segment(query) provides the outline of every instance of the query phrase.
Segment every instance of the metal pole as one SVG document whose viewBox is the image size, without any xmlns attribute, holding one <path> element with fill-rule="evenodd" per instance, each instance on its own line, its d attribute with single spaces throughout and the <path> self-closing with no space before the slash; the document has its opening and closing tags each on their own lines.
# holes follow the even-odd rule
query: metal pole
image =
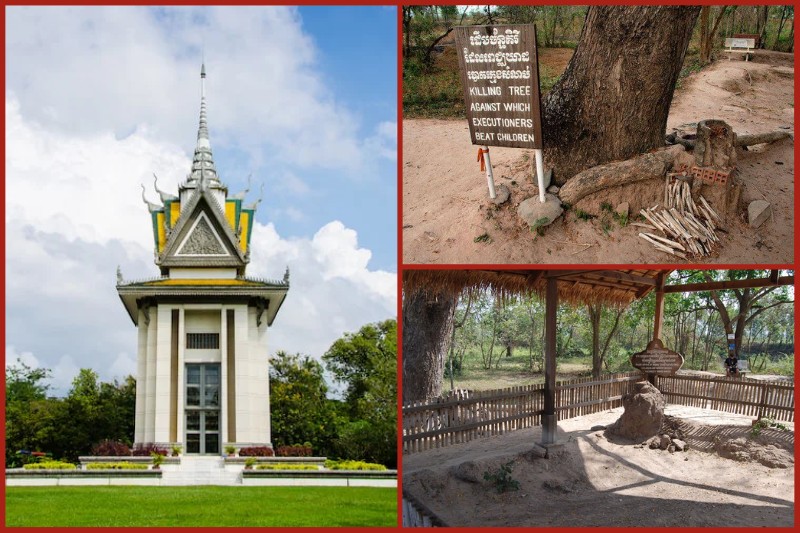
<svg viewBox="0 0 800 533">
<path fill-rule="evenodd" d="M 490 159 L 489 150 L 488 146 L 483 146 L 482 149 L 484 157 L 486 169 L 486 174 L 488 183 L 489 193 L 491 199 L 495 199 L 496 195 L 493 178 L 493 174 L 492 167 Z"/>
<path fill-rule="evenodd" d="M 545 203 L 544 173 L 543 158 L 543 149 L 534 149 L 535 157 L 536 169 L 539 191 L 539 198 L 541 203 Z"/>
<path fill-rule="evenodd" d="M 546 296 L 545 325 L 545 377 L 544 400 L 544 414 L 542 418 L 542 444 L 547 445 L 555 443 L 556 439 L 556 426 L 557 426 L 555 405 L 556 371 L 556 338 L 558 299 L 557 284 L 557 277 L 547 277 Z"/>
</svg>

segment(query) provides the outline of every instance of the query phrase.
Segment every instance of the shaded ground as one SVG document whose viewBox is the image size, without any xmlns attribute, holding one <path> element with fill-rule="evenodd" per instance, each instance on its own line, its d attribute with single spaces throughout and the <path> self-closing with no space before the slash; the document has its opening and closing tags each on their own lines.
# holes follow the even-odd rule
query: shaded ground
<svg viewBox="0 0 800 533">
<path fill-rule="evenodd" d="M 663 180 L 653 180 L 605 191 L 585 199 L 538 237 L 515 215 L 518 203 L 536 193 L 531 178 L 531 151 L 491 147 L 491 155 L 496 183 L 510 187 L 512 199 L 499 209 L 489 202 L 485 176 L 475 161 L 477 148 L 471 144 L 466 120 L 403 120 L 403 263 L 462 263 L 485 264 L 508 263 L 676 263 L 678 258 L 659 251 L 637 236 L 639 229 L 631 226 L 624 227 L 600 210 L 601 203 L 631 202 L 631 212 L 655 205 L 663 195 Z M 769 53 L 758 56 L 756 62 L 720 60 L 684 81 L 673 102 L 667 130 L 692 130 L 697 121 L 712 118 L 727 120 L 738 134 L 769 132 L 777 129 L 794 130 L 794 73 L 791 54 Z M 757 230 L 746 225 L 743 214 L 722 228 L 720 249 L 715 255 L 689 261 L 693 263 L 789 263 L 793 262 L 794 158 L 793 138 L 739 153 L 738 175 L 744 184 L 742 199 L 745 206 L 754 199 L 765 199 L 773 205 L 773 216 Z M 576 208 L 599 217 L 582 221 L 576 215 Z"/>
<path fill-rule="evenodd" d="M 622 408 L 559 422 L 559 440 L 565 444 L 548 459 L 539 458 L 530 453 L 533 443 L 541 440 L 539 427 L 403 457 L 403 490 L 423 502 L 447 524 L 453 526 L 721 526 L 792 527 L 794 505 L 793 426 L 791 431 L 763 430 L 753 445 L 791 458 L 792 466 L 785 468 L 769 468 L 759 463 L 754 453 L 741 462 L 721 457 L 713 450 L 721 443 L 747 438 L 751 428 L 751 418 L 714 411 L 671 405 L 666 411 L 682 429 L 690 451 L 671 453 L 607 439 L 603 431 L 590 428 L 610 424 L 620 416 Z M 499 493 L 483 477 L 483 472 L 492 471 L 513 460 L 511 476 L 521 485 L 518 491 Z"/>
</svg>

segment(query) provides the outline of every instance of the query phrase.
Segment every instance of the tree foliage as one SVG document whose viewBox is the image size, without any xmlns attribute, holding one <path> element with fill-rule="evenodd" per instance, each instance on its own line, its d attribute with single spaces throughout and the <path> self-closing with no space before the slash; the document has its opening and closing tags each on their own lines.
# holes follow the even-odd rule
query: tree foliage
<svg viewBox="0 0 800 533">
<path fill-rule="evenodd" d="M 54 458 L 76 462 L 79 455 L 88 455 L 93 445 L 104 439 L 118 440 L 131 445 L 133 439 L 135 408 L 135 379 L 129 375 L 123 382 L 100 382 L 96 373 L 88 369 L 82 369 L 73 381 L 72 387 L 65 398 L 46 397 L 48 386 L 45 381 L 51 372 L 46 369 L 32 369 L 20 361 L 6 369 L 6 388 L 8 392 L 6 399 L 6 466 L 16 466 L 22 463 L 25 457 L 17 453 L 22 450 L 50 452 Z"/>
<path fill-rule="evenodd" d="M 288 446 L 310 442 L 315 454 L 324 455 L 333 454 L 332 442 L 336 435 L 337 411 L 333 401 L 327 398 L 328 388 L 325 384 L 323 366 L 311 357 L 298 354 L 291 355 L 279 350 L 271 360 L 270 371 L 270 401 L 273 447 Z"/>
<path fill-rule="evenodd" d="M 347 421 L 341 423 L 337 447 L 341 457 L 351 458 L 380 463 L 390 467 L 396 467 L 397 417 L 397 321 L 392 319 L 364 326 L 354 334 L 349 333 L 335 342 L 323 357 L 328 370 L 345 386 L 344 404 Z"/>
<path fill-rule="evenodd" d="M 733 334 L 739 357 L 750 360 L 750 368 L 757 372 L 765 369 L 767 365 L 787 361 L 787 372 L 793 353 L 794 334 L 793 287 L 769 286 L 758 288 L 694 292 L 668 293 L 664 299 L 664 318 L 661 339 L 666 346 L 683 354 L 686 360 L 684 369 L 716 370 L 728 353 L 728 333 Z M 501 306 L 488 291 L 473 294 L 472 313 L 464 315 L 464 301 L 458 304 L 456 315 L 464 324 L 456 330 L 453 340 L 455 357 L 464 373 L 503 371 L 513 368 L 532 373 L 542 371 L 541 362 L 544 349 L 544 301 L 536 296 L 507 301 Z M 656 296 L 652 291 L 647 297 L 634 301 L 622 311 L 600 306 L 576 307 L 561 304 L 558 311 L 557 357 L 561 359 L 584 358 L 592 362 L 592 374 L 630 370 L 630 354 L 643 350 L 652 338 Z M 673 273 L 667 281 L 668 285 L 714 281 L 769 278 L 770 270 L 681 270 Z M 513 347 L 514 358 L 510 364 L 504 348 L 501 357 L 494 353 L 491 365 L 487 365 L 488 347 L 497 323 L 496 344 Z M 788 275 L 793 271 L 781 271 L 780 275 Z"/>
</svg>

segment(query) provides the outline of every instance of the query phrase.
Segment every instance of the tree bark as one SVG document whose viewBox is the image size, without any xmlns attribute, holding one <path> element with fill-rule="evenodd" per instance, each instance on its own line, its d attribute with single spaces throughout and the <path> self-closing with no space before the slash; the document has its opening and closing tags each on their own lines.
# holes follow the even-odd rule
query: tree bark
<svg viewBox="0 0 800 533">
<path fill-rule="evenodd" d="M 639 156 L 629 160 L 611 163 L 584 170 L 573 177 L 559 190 L 559 196 L 562 201 L 573 205 L 583 197 L 607 188 L 619 186 L 642 180 L 657 178 L 663 179 L 666 172 L 672 168 L 676 156 L 685 150 L 682 145 L 675 145 L 668 148 Z"/>
<path fill-rule="evenodd" d="M 626 159 L 662 146 L 668 113 L 677 80 L 700 6 L 590 6 L 578 45 L 565 72 L 547 96 L 542 106 L 545 155 L 554 172 L 555 183 L 560 185 L 577 172 L 609 161 Z"/>
<path fill-rule="evenodd" d="M 456 304 L 457 298 L 440 293 L 431 295 L 418 292 L 406 295 L 403 303 L 402 332 L 403 342 L 402 348 L 403 362 L 403 402 L 429 400 L 441 394 L 445 360 L 447 349 L 453 326 L 453 310 Z"/>
</svg>

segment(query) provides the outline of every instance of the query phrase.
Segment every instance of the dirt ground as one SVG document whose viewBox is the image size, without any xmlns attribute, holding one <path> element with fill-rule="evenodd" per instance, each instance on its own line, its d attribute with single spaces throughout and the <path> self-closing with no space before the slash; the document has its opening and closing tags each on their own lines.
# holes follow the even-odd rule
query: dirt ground
<svg viewBox="0 0 800 533">
<path fill-rule="evenodd" d="M 642 207 L 653 207 L 663 196 L 663 180 L 650 180 L 605 191 L 582 200 L 538 237 L 515 213 L 519 203 L 537 193 L 531 178 L 532 151 L 492 147 L 490 152 L 496 185 L 505 184 L 511 191 L 511 200 L 498 208 L 489 201 L 486 179 L 476 162 L 477 147 L 471 144 L 466 120 L 403 120 L 403 260 L 405 264 L 588 263 L 614 264 L 679 263 L 684 261 L 656 249 L 638 237 L 639 227 L 621 225 L 601 213 L 600 204 L 630 201 L 632 216 Z M 792 54 L 762 53 L 752 62 L 721 60 L 684 80 L 673 101 L 667 131 L 693 132 L 697 121 L 714 118 L 727 121 L 737 134 L 761 133 L 776 130 L 794 131 L 794 74 Z M 719 231 L 721 246 L 713 255 L 685 261 L 689 263 L 714 263 L 783 264 L 793 262 L 794 138 L 738 151 L 737 177 L 743 182 L 742 212 Z M 746 205 L 755 199 L 764 199 L 772 204 L 773 215 L 757 230 L 746 224 Z M 577 219 L 576 208 L 599 216 L 591 221 Z"/>
<path fill-rule="evenodd" d="M 563 444 L 546 459 L 530 454 L 532 444 L 541 440 L 539 427 L 410 455 L 403 456 L 403 491 L 423 503 L 449 526 L 606 526 L 693 527 L 712 526 L 793 527 L 794 502 L 793 425 L 787 430 L 766 429 L 756 438 L 748 438 L 752 421 L 750 417 L 681 406 L 667 406 L 670 427 L 681 429 L 688 451 L 673 453 L 619 440 L 596 427 L 612 424 L 621 414 L 621 408 L 559 422 L 558 442 Z M 513 460 L 511 477 L 519 482 L 519 490 L 500 493 L 483 476 L 484 471 L 493 471 Z M 730 453 L 731 443 L 739 443 L 739 452 Z"/>
</svg>

